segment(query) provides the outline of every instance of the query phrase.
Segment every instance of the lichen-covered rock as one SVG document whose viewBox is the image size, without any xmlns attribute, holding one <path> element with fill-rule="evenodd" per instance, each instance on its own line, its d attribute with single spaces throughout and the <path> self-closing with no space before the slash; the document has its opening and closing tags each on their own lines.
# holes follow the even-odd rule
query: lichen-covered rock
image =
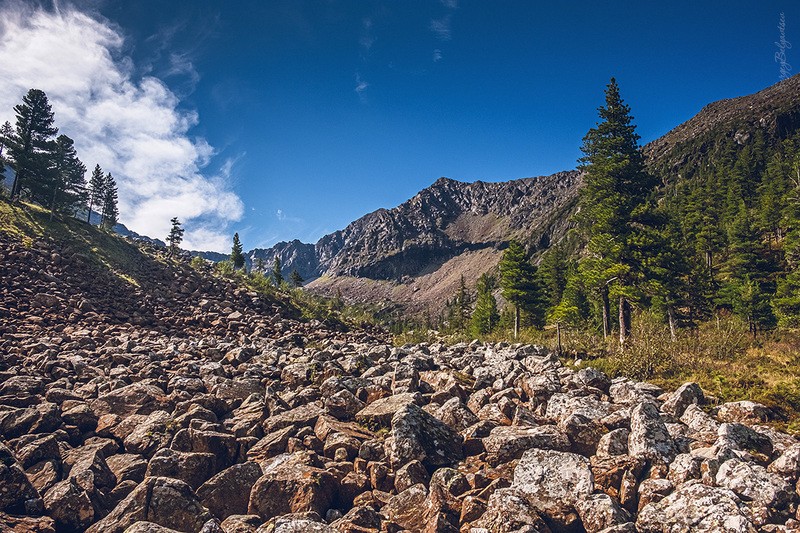
<svg viewBox="0 0 800 533">
<path fill-rule="evenodd" d="M 55 484 L 44 496 L 45 509 L 61 528 L 76 530 L 85 529 L 94 519 L 95 514 L 90 497 L 72 478 Z"/>
<path fill-rule="evenodd" d="M 730 489 L 753 509 L 753 514 L 756 525 L 764 525 L 768 520 L 781 517 L 781 512 L 785 510 L 791 500 L 796 498 L 793 489 L 780 475 L 770 473 L 762 466 L 745 462 L 736 459 L 732 459 L 727 461 L 720 466 L 716 476 L 716 481 L 719 486 Z"/>
<path fill-rule="evenodd" d="M 661 407 L 662 411 L 678 418 L 682 416 L 689 405 L 696 404 L 703 404 L 705 400 L 704 394 L 698 383 L 690 382 L 682 385 L 671 394 Z"/>
<path fill-rule="evenodd" d="M 181 452 L 166 448 L 157 451 L 148 464 L 146 476 L 175 478 L 185 482 L 195 490 L 215 473 L 215 456 L 209 453 Z"/>
<path fill-rule="evenodd" d="M 733 492 L 727 489 L 707 486 L 697 481 L 689 481 L 674 492 L 660 501 L 648 504 L 640 511 L 636 523 L 637 530 L 641 533 L 671 533 L 679 531 L 689 531 L 705 533 L 756 533 L 756 528 L 748 517 L 748 512 L 745 506 Z"/>
<path fill-rule="evenodd" d="M 550 450 L 530 449 L 524 453 L 514 470 L 512 488 L 525 497 L 529 504 L 540 513 L 555 521 L 567 521 L 570 513 L 574 512 L 576 503 L 594 492 L 594 479 L 588 459 L 577 454 Z"/>
<path fill-rule="evenodd" d="M 570 450 L 570 443 L 566 434 L 557 427 L 552 425 L 545 425 L 536 427 L 514 426 L 500 426 L 492 429 L 489 435 L 481 440 L 487 453 L 487 462 L 496 465 L 520 458 L 526 450 L 533 448 L 547 449 L 565 451 Z"/>
<path fill-rule="evenodd" d="M 472 523 L 472 531 L 478 532 L 507 533 L 514 533 L 520 531 L 535 533 L 550 533 L 550 529 L 536 510 L 529 504 L 525 495 L 515 488 L 501 488 L 494 491 L 489 498 L 486 510 L 481 517 Z"/>
<path fill-rule="evenodd" d="M 441 466 L 447 466 L 463 459 L 462 437 L 445 424 L 418 407 L 414 404 L 408 404 L 395 413 L 391 420 L 391 437 L 387 441 L 387 455 L 391 463 L 397 467 L 401 466 L 413 460 L 417 460 L 430 468 Z"/>
<path fill-rule="evenodd" d="M 263 467 L 263 475 L 253 484 L 250 494 L 247 514 L 257 514 L 266 520 L 283 514 L 313 511 L 323 516 L 331 508 L 339 486 L 338 479 L 327 471 L 311 465 L 314 459 L 302 451 L 291 455 L 279 456 Z"/>
<path fill-rule="evenodd" d="M 250 494 L 253 486 L 263 474 L 259 465 L 253 462 L 247 462 L 234 465 L 222 471 L 201 485 L 195 492 L 202 503 L 213 515 L 222 520 L 232 515 L 243 514 L 247 513 Z"/>
<path fill-rule="evenodd" d="M 583 526 L 588 533 L 596 533 L 615 526 L 620 526 L 631 522 L 631 517 L 628 512 L 621 508 L 618 502 L 606 494 L 601 493 L 599 494 L 591 494 L 578 501 L 575 506 Z"/>
<path fill-rule="evenodd" d="M 630 432 L 628 440 L 628 449 L 631 456 L 668 464 L 673 460 L 676 454 L 675 445 L 654 403 L 648 402 L 641 402 L 631 412 Z"/>
<path fill-rule="evenodd" d="M 717 412 L 717 416 L 721 422 L 738 423 L 748 423 L 753 424 L 770 421 L 771 415 L 770 409 L 764 405 L 756 402 L 748 401 L 739 401 L 726 403 L 720 406 Z"/>
<path fill-rule="evenodd" d="M 150 477 L 146 479 L 122 501 L 104 518 L 87 529 L 87 533 L 121 533 L 137 521 L 149 521 L 168 528 L 183 532 L 199 531 L 208 520 L 212 518 L 209 512 L 198 500 L 189 485 L 184 482 L 169 478 Z"/>
<path fill-rule="evenodd" d="M 363 409 L 357 413 L 355 419 L 368 427 L 388 427 L 394 415 L 404 407 L 417 402 L 419 397 L 413 393 L 402 393 L 395 395 L 377 399 L 369 404 Z"/>
<path fill-rule="evenodd" d="M 125 449 L 127 453 L 139 454 L 149 458 L 159 449 L 168 446 L 177 429 L 170 414 L 164 411 L 157 410 L 153 412 L 128 435 L 124 440 Z"/>
</svg>

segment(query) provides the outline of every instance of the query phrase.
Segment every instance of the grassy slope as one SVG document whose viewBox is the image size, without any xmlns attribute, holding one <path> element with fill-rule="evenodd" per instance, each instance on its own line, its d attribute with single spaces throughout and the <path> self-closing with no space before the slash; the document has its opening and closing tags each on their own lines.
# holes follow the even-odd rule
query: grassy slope
<svg viewBox="0 0 800 533">
<path fill-rule="evenodd" d="M 140 248 L 121 237 L 72 218 L 60 219 L 56 216 L 51 220 L 51 212 L 34 204 L 20 203 L 11 203 L 0 199 L 0 232 L 15 240 L 20 241 L 27 246 L 32 246 L 34 242 L 44 239 L 58 244 L 71 252 L 83 256 L 88 263 L 103 267 L 125 282 L 138 286 L 145 275 L 142 268 L 144 256 Z"/>
</svg>

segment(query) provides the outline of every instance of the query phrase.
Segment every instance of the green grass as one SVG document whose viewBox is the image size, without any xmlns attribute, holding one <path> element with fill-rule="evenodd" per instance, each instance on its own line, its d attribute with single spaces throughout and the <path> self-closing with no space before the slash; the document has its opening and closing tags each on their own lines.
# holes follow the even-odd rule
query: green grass
<svg viewBox="0 0 800 533">
<path fill-rule="evenodd" d="M 146 274 L 143 270 L 143 255 L 138 247 L 119 236 L 70 217 L 63 218 L 51 217 L 50 211 L 34 204 L 24 203 L 13 203 L 0 199 L 0 232 L 28 247 L 33 246 L 35 242 L 44 240 L 52 242 L 61 248 L 62 253 L 75 254 L 89 266 L 100 267 L 107 270 L 126 283 L 138 286 Z"/>
</svg>

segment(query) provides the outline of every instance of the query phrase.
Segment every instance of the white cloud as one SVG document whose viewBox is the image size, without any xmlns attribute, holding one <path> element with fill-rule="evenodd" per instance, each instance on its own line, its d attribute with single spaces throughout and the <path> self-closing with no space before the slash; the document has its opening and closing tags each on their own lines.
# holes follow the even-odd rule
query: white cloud
<svg viewBox="0 0 800 533">
<path fill-rule="evenodd" d="M 448 14 L 439 19 L 434 19 L 430 21 L 430 29 L 440 41 L 448 41 L 452 38 L 451 21 L 451 15 Z"/>
<path fill-rule="evenodd" d="M 432 58 L 434 62 L 438 62 L 442 60 L 443 59 L 443 55 L 441 50 L 436 48 L 433 52 L 433 54 Z"/>
<path fill-rule="evenodd" d="M 358 72 L 356 75 L 356 84 L 355 91 L 360 97 L 365 90 L 371 85 L 366 81 L 362 79 Z"/>
<path fill-rule="evenodd" d="M 119 185 L 121 221 L 136 232 L 163 239 L 169 231 L 171 217 L 178 216 L 186 227 L 185 248 L 227 250 L 230 237 L 225 229 L 231 221 L 239 220 L 243 213 L 243 203 L 230 187 L 229 180 L 234 160 L 226 161 L 217 175 L 207 176 L 203 171 L 214 156 L 214 149 L 203 138 L 193 138 L 189 132 L 198 122 L 198 114 L 180 108 L 180 100 L 163 81 L 151 75 L 136 79 L 131 58 L 121 55 L 125 42 L 121 32 L 113 25 L 70 7 L 64 7 L 54 12 L 9 2 L 0 6 L 0 120 L 14 122 L 13 109 L 30 87 L 44 90 L 50 99 L 60 131 L 74 139 L 80 157 L 90 169 L 97 163 L 114 175 Z M 195 82 L 197 74 L 187 58 L 175 54 L 170 57 L 173 74 L 187 74 Z"/>
</svg>

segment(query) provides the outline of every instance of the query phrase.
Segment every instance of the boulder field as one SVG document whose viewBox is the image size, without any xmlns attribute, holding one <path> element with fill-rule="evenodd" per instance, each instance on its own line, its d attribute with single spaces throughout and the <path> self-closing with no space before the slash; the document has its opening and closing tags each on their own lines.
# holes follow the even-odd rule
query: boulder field
<svg viewBox="0 0 800 533">
<path fill-rule="evenodd" d="M 70 252 L 6 245 L 0 269 L 0 460 L 0 532 L 277 532 L 490 532 L 797 532 L 800 441 L 769 426 L 771 410 L 752 401 L 719 405 L 692 382 L 670 392 L 650 384 L 609 377 L 596 369 L 566 366 L 553 354 L 536 346 L 474 343 L 392 346 L 380 331 L 335 331 L 318 322 L 301 320 L 282 305 L 218 280 L 203 278 L 188 268 L 170 269 L 152 263 L 151 290 L 142 283 L 126 291 L 94 286 L 103 279 L 77 275 Z"/>
<path fill-rule="evenodd" d="M 0 518 L 13 531 L 162 532 L 376 532 L 380 531 L 559 532 L 790 531 L 796 529 L 800 441 L 763 424 L 771 415 L 766 407 L 745 401 L 712 407 L 700 388 L 689 382 L 673 392 L 625 379 L 611 379 L 592 368 L 566 368 L 556 356 L 534 346 L 467 344 L 390 346 L 366 335 L 329 333 L 317 338 L 267 339 L 171 338 L 118 327 L 110 332 L 62 331 L 59 336 L 16 340 L 16 349 L 4 354 L 0 383 Z"/>
</svg>

